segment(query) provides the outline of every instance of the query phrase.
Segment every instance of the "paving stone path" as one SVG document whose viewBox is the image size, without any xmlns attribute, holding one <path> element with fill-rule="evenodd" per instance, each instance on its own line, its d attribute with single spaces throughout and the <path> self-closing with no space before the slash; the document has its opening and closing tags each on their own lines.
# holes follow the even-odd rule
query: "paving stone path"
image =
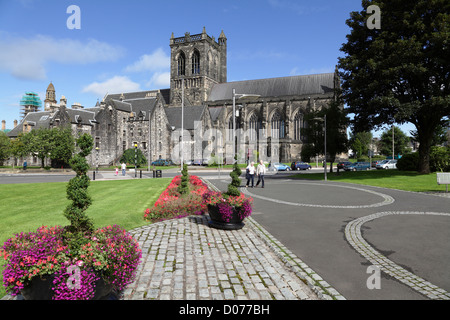
<svg viewBox="0 0 450 320">
<path fill-rule="evenodd" d="M 124 291 L 122 299 L 129 300 L 155 299 L 160 300 L 233 300 L 247 299 L 254 300 L 309 300 L 343 298 L 339 293 L 329 286 L 331 293 L 314 284 L 318 281 L 324 281 L 316 274 L 317 280 L 311 278 L 297 266 L 297 273 L 293 265 L 302 262 L 288 252 L 283 253 L 285 262 L 290 259 L 291 263 L 285 263 L 282 259 L 266 241 L 272 241 L 260 226 L 250 218 L 246 219 L 246 224 L 242 230 L 218 230 L 208 226 L 209 216 L 193 216 L 182 219 L 165 221 L 130 231 L 138 241 L 143 251 L 143 260 L 138 269 L 135 281 Z M 280 253 L 281 244 L 275 244 Z"/>
</svg>

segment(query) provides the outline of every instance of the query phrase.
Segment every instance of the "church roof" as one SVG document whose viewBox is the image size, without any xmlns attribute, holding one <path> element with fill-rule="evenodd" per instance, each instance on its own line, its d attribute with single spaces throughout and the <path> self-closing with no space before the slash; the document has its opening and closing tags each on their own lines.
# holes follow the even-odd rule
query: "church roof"
<svg viewBox="0 0 450 320">
<path fill-rule="evenodd" d="M 304 95 L 321 94 L 333 94 L 334 86 L 334 73 L 327 73 L 323 74 L 306 75 L 285 77 L 242 81 L 215 84 L 212 88 L 208 101 L 232 100 L 232 90 L 235 89 L 237 94 L 256 94 L 262 97 L 300 96 Z"/>
<path fill-rule="evenodd" d="M 20 124 L 7 133 L 8 137 L 18 137 L 19 134 L 23 132 L 23 123 L 26 122 L 34 128 L 32 129 L 46 128 L 50 128 L 51 114 L 50 112 L 40 111 L 42 112 L 31 112 L 27 114 Z"/>
<path fill-rule="evenodd" d="M 115 107 L 118 110 L 130 113 L 134 113 L 135 117 L 143 116 L 143 120 L 148 121 L 150 115 L 153 111 L 156 105 L 156 98 L 136 98 L 134 99 L 130 99 L 121 101 L 112 99 L 110 101 Z"/>
<path fill-rule="evenodd" d="M 195 121 L 201 121 L 201 120 L 207 106 L 185 106 L 183 111 L 184 115 L 184 119 L 183 128 L 186 130 L 191 130 L 195 129 L 194 124 L 195 126 Z M 175 127 L 175 129 L 181 129 L 181 116 L 182 112 L 181 107 L 170 107 L 165 109 L 166 113 L 169 123 L 169 125 Z"/>
<path fill-rule="evenodd" d="M 154 98 L 158 95 L 158 90 L 153 90 L 148 91 L 130 92 L 126 93 L 110 94 L 105 97 L 105 101 L 109 99 L 117 100 L 121 100 L 121 97 L 123 101 L 128 100 L 141 99 L 150 98 Z M 161 90 L 159 90 L 159 91 L 163 91 Z"/>
<path fill-rule="evenodd" d="M 220 114 L 223 109 L 223 107 L 210 107 L 209 110 L 211 116 L 211 120 L 214 122 L 218 118 Z"/>
<path fill-rule="evenodd" d="M 74 123 L 84 125 L 91 125 L 96 122 L 97 122 L 95 118 L 96 113 L 93 111 L 82 109 L 65 109 L 70 119 L 71 123 Z"/>
</svg>

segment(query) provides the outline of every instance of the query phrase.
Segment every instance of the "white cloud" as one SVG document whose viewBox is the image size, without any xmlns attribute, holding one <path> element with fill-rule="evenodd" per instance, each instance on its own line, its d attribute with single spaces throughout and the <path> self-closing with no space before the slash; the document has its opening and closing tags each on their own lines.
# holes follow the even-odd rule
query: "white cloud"
<svg viewBox="0 0 450 320">
<path fill-rule="evenodd" d="M 170 67 L 170 57 L 166 55 L 162 48 L 157 48 L 153 53 L 144 55 L 141 56 L 138 61 L 126 67 L 125 70 L 127 72 L 132 72 L 155 71 L 169 69 Z"/>
<path fill-rule="evenodd" d="M 170 72 L 157 72 L 155 73 L 154 73 L 151 79 L 147 84 L 148 87 L 152 87 L 160 89 L 162 88 L 166 88 L 170 86 Z"/>
<path fill-rule="evenodd" d="M 114 47 L 106 43 L 91 39 L 84 42 L 71 39 L 56 39 L 49 36 L 39 35 L 29 38 L 16 38 L 11 36 L 5 32 L 0 32 L 0 72 L 6 72 L 17 78 L 27 80 L 41 80 L 46 79 L 46 65 L 53 62 L 65 64 L 86 64 L 109 61 L 114 61 L 121 57 L 124 53 L 123 48 Z"/>
<path fill-rule="evenodd" d="M 94 82 L 84 87 L 82 91 L 88 93 L 92 93 L 100 97 L 104 97 L 108 93 L 121 93 L 130 92 L 141 91 L 140 85 L 138 83 L 134 82 L 125 76 L 114 76 L 114 77 L 103 82 Z"/>
</svg>

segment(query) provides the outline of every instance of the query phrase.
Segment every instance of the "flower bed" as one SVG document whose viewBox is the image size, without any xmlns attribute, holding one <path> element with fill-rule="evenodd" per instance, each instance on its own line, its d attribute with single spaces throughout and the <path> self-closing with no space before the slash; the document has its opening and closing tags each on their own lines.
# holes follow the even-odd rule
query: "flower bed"
<svg viewBox="0 0 450 320">
<path fill-rule="evenodd" d="M 242 194 L 238 196 L 231 196 L 220 192 L 208 191 L 203 194 L 203 203 L 208 206 L 216 206 L 218 209 L 221 216 L 223 222 L 229 222 L 232 218 L 233 210 L 235 210 L 239 216 L 240 220 L 243 220 L 251 215 L 252 209 L 253 199 Z"/>
<path fill-rule="evenodd" d="M 141 256 L 141 251 L 136 240 L 123 229 L 115 225 L 95 230 L 91 235 L 85 237 L 79 250 L 70 250 L 64 240 L 64 228 L 60 226 L 52 227 L 41 226 L 36 232 L 21 233 L 6 241 L 0 250 L 0 254 L 8 263 L 3 273 L 4 285 L 9 293 L 13 296 L 18 295 L 36 277 L 42 277 L 46 275 L 54 275 L 52 282 L 53 300 L 85 300 L 94 298 L 95 282 L 102 278 L 116 293 L 122 291 L 132 280 Z M 77 266 L 79 273 L 79 282 L 72 286 L 69 280 L 73 275 L 71 266 Z"/>
<path fill-rule="evenodd" d="M 181 182 L 181 175 L 174 178 L 166 189 L 160 196 L 152 208 L 147 208 L 144 215 L 144 219 L 151 222 L 156 222 L 171 219 L 182 218 L 191 215 L 201 215 L 207 213 L 207 208 L 206 203 L 203 202 L 203 194 L 208 191 L 208 187 L 201 179 L 196 176 L 192 175 L 189 176 L 189 193 L 183 196 L 179 193 L 178 188 Z"/>
<path fill-rule="evenodd" d="M 27 299 L 33 300 L 38 299 L 71 300 L 100 299 L 110 295 L 115 290 L 115 294 L 124 289 L 126 285 L 132 282 L 141 257 L 141 251 L 136 240 L 123 229 L 115 225 L 94 230 L 94 224 L 85 212 L 92 202 L 87 190 L 90 183 L 87 173 L 89 166 L 86 159 L 93 147 L 93 138 L 88 134 L 83 134 L 76 140 L 79 151 L 69 162 L 76 175 L 67 185 L 67 197 L 71 202 L 64 211 L 64 215 L 70 222 L 69 226 L 41 227 L 35 232 L 21 233 L 6 241 L 0 249 L 0 254 L 7 262 L 3 275 L 4 285 L 9 293 L 14 296 L 20 293 Z"/>
</svg>

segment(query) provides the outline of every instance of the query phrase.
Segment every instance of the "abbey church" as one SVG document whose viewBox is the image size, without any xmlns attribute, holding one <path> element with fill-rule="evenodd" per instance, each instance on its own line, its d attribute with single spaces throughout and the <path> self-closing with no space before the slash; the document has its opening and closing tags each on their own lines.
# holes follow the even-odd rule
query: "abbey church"
<svg viewBox="0 0 450 320">
<path fill-rule="evenodd" d="M 255 161 L 257 156 L 264 157 L 271 153 L 283 162 L 299 160 L 304 138 L 301 130 L 305 125 L 304 116 L 311 110 L 318 110 L 327 105 L 335 98 L 335 88 L 339 88 L 339 79 L 336 73 L 331 73 L 240 81 L 227 83 L 227 39 L 223 31 L 216 40 L 203 29 L 202 33 L 192 35 L 188 33 L 181 37 L 170 36 L 171 57 L 170 88 L 137 92 L 118 92 L 107 95 L 93 106 L 88 107 L 75 103 L 69 106 L 64 96 L 57 102 L 55 86 L 51 83 L 47 89 L 43 111 L 25 109 L 22 120 L 7 135 L 13 139 L 20 134 L 40 127 L 49 128 L 70 124 L 74 135 L 89 133 L 94 139 L 94 149 L 89 160 L 92 165 L 116 165 L 125 150 L 136 146 L 151 160 L 170 159 L 177 153 L 181 141 L 186 142 L 184 160 L 202 159 L 207 158 L 204 154 L 193 153 L 197 130 L 201 128 L 201 134 L 214 131 L 214 144 L 203 137 L 202 150 L 208 145 L 211 149 L 209 154 L 223 154 L 226 162 L 231 163 L 233 159 L 225 155 L 233 155 L 233 125 L 239 133 L 251 132 L 237 144 L 235 151 L 240 155 L 240 159 Z M 263 134 L 265 141 L 277 141 L 277 149 L 259 148 L 258 143 Z M 182 139 L 174 133 L 179 132 L 182 127 L 186 131 Z M 252 99 L 238 98 L 251 94 Z M 233 100 L 236 112 L 233 118 Z"/>
</svg>

